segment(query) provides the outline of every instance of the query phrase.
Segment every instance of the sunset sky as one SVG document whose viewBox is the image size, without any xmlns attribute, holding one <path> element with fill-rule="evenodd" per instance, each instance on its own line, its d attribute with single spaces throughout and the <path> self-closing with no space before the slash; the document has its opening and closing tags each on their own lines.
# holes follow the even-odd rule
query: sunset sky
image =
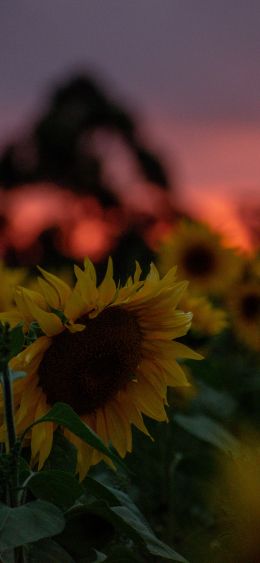
<svg viewBox="0 0 260 563">
<path fill-rule="evenodd" d="M 259 70 L 260 48 L 260 5 L 258 0 L 195 0 L 108 0 L 104 2 L 95 0 L 12 0 L 11 4 L 3 1 L 0 7 L 0 40 L 1 64 L 0 115 L 1 119 L 0 140 L 1 146 L 33 116 L 43 107 L 45 98 L 54 85 L 77 70 L 93 71 L 101 81 L 139 117 L 142 129 L 149 137 L 151 145 L 163 156 L 170 170 L 177 165 L 180 199 L 198 204 L 203 200 L 210 207 L 212 201 L 245 199 L 253 204 L 259 199 L 260 185 L 260 75 Z"/>
</svg>

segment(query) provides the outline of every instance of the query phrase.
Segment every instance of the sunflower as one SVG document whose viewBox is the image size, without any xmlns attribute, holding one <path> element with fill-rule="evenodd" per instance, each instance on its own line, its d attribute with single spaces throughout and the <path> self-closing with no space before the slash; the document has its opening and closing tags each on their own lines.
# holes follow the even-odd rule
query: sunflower
<svg viewBox="0 0 260 563">
<path fill-rule="evenodd" d="M 228 326 L 227 313 L 223 309 L 216 307 L 211 303 L 207 297 L 194 295 L 189 292 L 186 292 L 179 303 L 182 309 L 192 311 L 193 317 L 191 330 L 195 333 L 210 336 L 216 335 L 223 331 Z"/>
<path fill-rule="evenodd" d="M 260 255 L 259 253 L 252 257 L 252 258 L 249 263 L 249 267 L 248 268 L 249 272 L 249 276 L 252 278 L 254 278 L 259 281 L 260 279 Z"/>
<path fill-rule="evenodd" d="M 229 561 L 233 563 L 258 563 L 260 559 L 259 525 L 260 511 L 260 462 L 259 435 L 253 433 L 243 436 L 235 456 L 226 456 L 219 459 L 217 479 L 213 484 L 212 499 L 214 503 L 214 511 L 218 518 L 218 523 L 223 534 L 223 538 L 226 537 L 227 546 L 230 557 L 225 558 L 225 561 Z"/>
<path fill-rule="evenodd" d="M 76 284 L 73 289 L 57 277 L 39 268 L 43 277 L 39 279 L 39 292 L 19 287 L 16 291 L 15 297 L 20 317 L 27 331 L 32 322 L 37 322 L 43 334 L 11 361 L 11 369 L 26 371 L 27 377 L 14 382 L 15 415 L 18 434 L 49 410 L 54 403 L 59 401 L 69 404 L 87 425 L 91 427 L 102 439 L 107 446 L 110 442 L 122 458 L 132 449 L 131 423 L 148 435 L 142 415 L 146 415 L 158 421 L 168 420 L 165 410 L 167 386 L 187 385 L 186 376 L 175 359 L 182 357 L 200 359 L 200 356 L 182 344 L 172 340 L 185 335 L 190 327 L 192 314 L 175 309 L 187 286 L 187 282 L 176 282 L 175 276 L 176 268 L 172 268 L 161 280 L 154 264 L 145 280 L 140 281 L 141 269 L 137 263 L 134 277 L 129 279 L 124 287 L 116 287 L 113 277 L 112 261 L 109 260 L 106 275 L 97 288 L 95 270 L 90 260 L 86 258 L 83 271 L 75 265 Z M 42 467 L 51 450 L 55 425 L 49 422 L 32 427 L 31 436 L 32 463 Z M 63 434 L 76 446 L 78 453 L 78 472 L 82 479 L 89 467 L 102 459 L 102 455 L 65 429 Z M 2 314 L 0 319 L 15 322 L 9 314 Z"/>
<path fill-rule="evenodd" d="M 14 289 L 17 284 L 22 283 L 26 276 L 26 270 L 17 268 L 13 269 L 6 267 L 4 263 L 0 260 L 0 288 L 1 286 L 0 295 L 0 311 L 5 311 L 14 306 L 14 302 L 13 298 L 14 294 Z"/>
<path fill-rule="evenodd" d="M 258 281 L 250 280 L 242 284 L 241 284 L 233 289 L 228 301 L 228 305 L 235 332 L 239 340 L 245 343 L 250 348 L 256 351 L 260 352 L 260 286 Z"/>
<path fill-rule="evenodd" d="M 179 224 L 177 229 L 162 243 L 158 258 L 158 263 L 159 271 L 164 274 L 174 264 L 178 264 L 178 271 L 181 277 L 188 278 L 190 282 L 190 286 L 193 291 L 206 292 L 216 294 L 223 293 L 237 277 L 240 271 L 242 262 L 240 256 L 236 255 L 234 251 L 223 246 L 219 234 L 212 232 L 205 224 L 191 223 L 184 221 Z"/>
</svg>

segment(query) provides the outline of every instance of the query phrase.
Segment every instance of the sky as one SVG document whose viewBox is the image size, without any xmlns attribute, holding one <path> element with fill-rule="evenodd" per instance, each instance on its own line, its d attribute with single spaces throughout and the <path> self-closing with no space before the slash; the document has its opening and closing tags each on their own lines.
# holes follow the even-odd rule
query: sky
<svg viewBox="0 0 260 563">
<path fill-rule="evenodd" d="M 259 197 L 260 171 L 259 147 L 260 141 L 260 74 L 259 70 L 260 50 L 260 0 L 101 0 L 14 0 L 0 3 L 0 68 L 1 72 L 0 105 L 0 145 L 26 124 L 28 116 L 36 115 L 54 85 L 77 70 L 92 71 L 111 92 L 137 114 L 153 148 L 163 155 L 170 170 L 177 163 L 182 197 L 200 201 L 208 192 L 253 200 Z"/>
</svg>

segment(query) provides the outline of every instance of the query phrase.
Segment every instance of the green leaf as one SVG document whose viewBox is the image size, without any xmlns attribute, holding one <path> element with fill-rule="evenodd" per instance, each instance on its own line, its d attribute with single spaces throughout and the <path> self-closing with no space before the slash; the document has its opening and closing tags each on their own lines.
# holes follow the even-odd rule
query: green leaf
<svg viewBox="0 0 260 563">
<path fill-rule="evenodd" d="M 146 520 L 133 501 L 125 492 L 102 481 L 99 479 L 104 479 L 104 474 L 98 475 L 98 478 L 94 479 L 88 476 L 85 479 L 82 484 L 86 490 L 100 500 L 103 500 L 111 506 L 116 506 L 121 505 L 125 506 L 131 510 L 139 518 L 146 524 Z M 109 476 L 106 474 L 105 478 Z"/>
<path fill-rule="evenodd" d="M 67 551 L 55 541 L 49 538 L 35 542 L 26 548 L 26 563 L 75 563 L 75 560 L 69 555 Z"/>
<path fill-rule="evenodd" d="M 69 509 L 84 492 L 83 488 L 72 474 L 61 470 L 46 470 L 34 474 L 28 481 L 27 486 L 35 497 L 48 501 L 56 505 L 63 510 Z"/>
<path fill-rule="evenodd" d="M 197 412 L 207 409 L 207 414 L 211 414 L 219 418 L 227 418 L 231 416 L 234 412 L 237 404 L 234 398 L 229 394 L 223 390 L 219 391 L 211 387 L 200 381 L 198 384 L 198 393 L 193 401 L 193 407 L 195 407 Z"/>
<path fill-rule="evenodd" d="M 83 422 L 70 406 L 64 403 L 56 403 L 47 414 L 36 421 L 24 431 L 23 438 L 27 431 L 37 424 L 51 421 L 59 425 L 67 428 L 76 435 L 88 444 L 102 453 L 119 465 L 125 467 L 121 460 L 108 448 L 104 444 L 97 434 Z"/>
<path fill-rule="evenodd" d="M 75 474 L 76 470 L 77 460 L 77 452 L 76 448 L 64 435 L 62 431 L 58 428 L 54 433 L 53 440 L 53 444 L 51 452 L 44 465 L 44 470 L 48 470 L 52 469 L 63 470 Z"/>
<path fill-rule="evenodd" d="M 15 554 L 13 549 L 11 550 L 10 550 L 0 553 L 1 563 L 16 563 L 15 560 Z"/>
<path fill-rule="evenodd" d="M 19 484 L 22 485 L 25 480 L 31 475 L 33 474 L 33 472 L 26 460 L 22 457 L 20 455 L 17 462 L 18 466 L 18 472 Z"/>
<path fill-rule="evenodd" d="M 43 538 L 53 536 L 59 533 L 63 530 L 65 524 L 65 520 L 61 511 L 54 505 L 41 500 L 36 500 L 16 508 L 12 508 L 0 503 L 0 552 L 36 541 Z"/>
<path fill-rule="evenodd" d="M 29 329 L 25 337 L 25 342 L 26 346 L 29 346 L 31 344 L 41 336 L 45 335 L 44 334 L 39 325 L 36 321 L 32 321 L 29 327 Z"/>
<path fill-rule="evenodd" d="M 177 414 L 174 418 L 178 425 L 197 438 L 206 442 L 228 453 L 237 454 L 239 450 L 239 442 L 221 425 L 205 415 L 198 414 L 190 416 L 181 414 Z"/>
<path fill-rule="evenodd" d="M 111 519 L 115 526 L 120 528 L 131 538 L 135 541 L 143 543 L 150 554 L 181 563 L 187 563 L 187 561 L 173 549 L 157 538 L 149 527 L 145 522 L 143 516 L 138 514 L 138 508 L 134 512 L 125 506 L 116 506 L 106 510 L 109 517 L 110 510 L 115 517 Z"/>
<path fill-rule="evenodd" d="M 96 559 L 92 562 L 95 563 L 104 563 L 102 562 L 107 561 L 107 557 L 106 554 L 100 552 L 96 550 L 94 550 L 96 555 Z"/>
<path fill-rule="evenodd" d="M 93 495 L 98 499 L 106 501 L 109 505 L 114 506 L 118 505 L 121 502 L 116 494 L 116 490 L 109 486 L 105 485 L 98 480 L 91 477 L 87 476 L 82 483 L 82 485 L 89 493 Z"/>
<path fill-rule="evenodd" d="M 67 318 L 62 311 L 53 307 L 50 307 L 50 309 L 61 321 L 65 326 L 68 322 L 68 320 Z"/>
<path fill-rule="evenodd" d="M 97 510 L 99 514 L 107 516 L 110 521 L 114 524 L 116 528 L 122 529 L 133 541 L 141 541 L 145 543 L 146 548 L 151 554 L 156 555 L 175 561 L 185 562 L 184 558 L 158 539 L 150 528 L 144 517 L 132 500 L 127 494 L 120 490 L 102 483 L 98 480 L 87 476 L 82 484 L 85 488 L 97 498 L 110 504 L 110 508 L 99 503 L 92 505 L 92 509 Z M 113 513 L 112 518 L 109 510 Z"/>
</svg>

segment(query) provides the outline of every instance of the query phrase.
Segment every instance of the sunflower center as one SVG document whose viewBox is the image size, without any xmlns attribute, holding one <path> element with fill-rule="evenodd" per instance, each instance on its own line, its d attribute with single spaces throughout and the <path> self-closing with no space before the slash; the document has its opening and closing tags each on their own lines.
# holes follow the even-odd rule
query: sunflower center
<svg viewBox="0 0 260 563">
<path fill-rule="evenodd" d="M 257 318 L 260 313 L 260 296 L 252 293 L 252 294 L 244 296 L 242 300 L 241 307 L 242 313 L 245 318 L 249 320 L 254 320 Z"/>
<path fill-rule="evenodd" d="M 205 276 L 214 271 L 215 267 L 215 257 L 213 253 L 210 249 L 205 246 L 201 245 L 197 245 L 187 249 L 183 258 L 183 263 L 186 271 L 192 275 L 197 276 Z"/>
<path fill-rule="evenodd" d="M 39 384 L 46 395 L 48 403 L 51 405 L 58 401 L 67 403 L 80 415 L 90 413 L 105 404 L 135 376 L 135 371 L 141 359 L 141 351 L 142 337 L 140 328 L 135 315 L 120 307 L 111 307 L 104 310 L 94 319 L 89 319 L 87 315 L 77 321 L 86 325 L 86 329 L 73 334 L 66 330 L 54 338 L 53 343 L 46 352 L 39 368 Z"/>
</svg>

